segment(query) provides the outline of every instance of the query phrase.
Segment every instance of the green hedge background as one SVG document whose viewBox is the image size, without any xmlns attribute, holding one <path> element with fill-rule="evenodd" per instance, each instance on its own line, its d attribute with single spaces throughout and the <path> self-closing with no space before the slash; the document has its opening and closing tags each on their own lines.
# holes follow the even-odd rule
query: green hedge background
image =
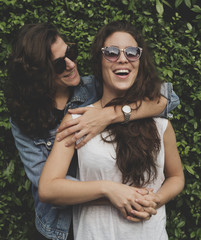
<svg viewBox="0 0 201 240">
<path fill-rule="evenodd" d="M 201 123 L 201 48 L 201 11 L 200 0 L 99 0 L 51 0 L 0 0 L 0 117 L 0 217 L 0 239 L 19 240 L 29 239 L 34 231 L 34 214 L 30 183 L 27 178 L 20 160 L 10 131 L 9 118 L 4 95 L 4 86 L 7 79 L 6 63 L 11 49 L 11 43 L 18 29 L 26 23 L 51 22 L 56 25 L 62 34 L 68 37 L 68 40 L 79 42 L 79 52 L 78 64 L 79 70 L 82 75 L 90 74 L 89 53 L 90 46 L 94 36 L 100 27 L 112 20 L 126 19 L 136 24 L 150 44 L 157 67 L 162 79 L 173 83 L 174 89 L 180 98 L 181 103 L 173 113 L 172 123 L 175 128 L 180 155 L 182 159 L 186 182 L 184 191 L 175 199 L 167 204 L 167 213 L 168 217 L 167 228 L 170 240 L 193 239 L 201 239 Z"/>
</svg>

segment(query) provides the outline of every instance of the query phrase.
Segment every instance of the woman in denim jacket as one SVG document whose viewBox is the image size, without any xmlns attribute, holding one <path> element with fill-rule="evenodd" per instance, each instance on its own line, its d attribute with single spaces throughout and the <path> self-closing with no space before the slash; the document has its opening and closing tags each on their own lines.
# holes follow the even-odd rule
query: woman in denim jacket
<svg viewBox="0 0 201 240">
<path fill-rule="evenodd" d="M 35 224 L 37 229 L 40 234 L 32 239 L 53 239 L 63 240 L 67 239 L 71 220 L 71 206 L 58 206 L 40 202 L 38 195 L 38 182 L 45 162 L 52 148 L 57 129 L 63 117 L 70 108 L 83 107 L 80 111 L 84 113 L 82 117 L 68 122 L 61 127 L 61 130 L 68 127 L 68 129 L 60 133 L 59 138 L 60 140 L 71 133 L 77 132 L 74 138 L 66 144 L 68 145 L 85 135 L 85 141 L 81 142 L 79 147 L 83 145 L 94 136 L 100 132 L 109 124 L 115 122 L 123 122 L 125 117 L 122 112 L 122 106 L 104 108 L 103 110 L 99 110 L 85 107 L 98 100 L 101 95 L 101 88 L 97 85 L 93 76 L 80 78 L 77 68 L 76 61 L 77 54 L 75 45 L 65 43 L 58 32 L 55 27 L 50 24 L 42 23 L 38 24 L 30 24 L 26 25 L 20 30 L 12 51 L 9 68 L 9 78 L 7 90 L 7 101 L 11 116 L 11 128 L 20 157 L 24 165 L 25 171 L 27 176 L 32 183 L 32 191 L 35 204 Z M 159 115 L 163 111 L 162 116 L 167 118 L 167 114 L 179 104 L 178 96 L 173 92 L 171 83 L 165 83 L 161 89 L 161 100 L 144 101 L 138 109 L 135 104 L 131 105 L 133 110 L 130 117 L 131 120 L 149 116 Z M 76 157 L 75 155 L 66 178 L 72 179 L 75 175 L 76 163 Z M 121 187 L 117 190 L 121 193 Z"/>
</svg>

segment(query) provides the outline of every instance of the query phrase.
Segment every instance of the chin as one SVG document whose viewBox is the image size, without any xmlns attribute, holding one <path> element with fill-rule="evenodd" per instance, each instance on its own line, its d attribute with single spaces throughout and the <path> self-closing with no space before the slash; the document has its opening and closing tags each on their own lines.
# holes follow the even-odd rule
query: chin
<svg viewBox="0 0 201 240">
<path fill-rule="evenodd" d="M 71 85 L 72 86 L 77 86 L 80 82 L 80 78 L 76 78 L 78 79 L 72 80 Z"/>
</svg>

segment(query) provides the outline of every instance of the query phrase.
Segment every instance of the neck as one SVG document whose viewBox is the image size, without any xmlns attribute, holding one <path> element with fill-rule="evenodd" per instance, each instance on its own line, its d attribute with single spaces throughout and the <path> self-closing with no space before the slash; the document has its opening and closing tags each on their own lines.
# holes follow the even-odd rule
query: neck
<svg viewBox="0 0 201 240">
<path fill-rule="evenodd" d="M 55 97 L 56 108 L 60 110 L 63 110 L 66 104 L 69 99 L 69 97 L 70 93 L 69 88 L 60 87 L 60 89 L 58 86 Z"/>
<path fill-rule="evenodd" d="M 114 89 L 115 90 L 108 89 L 104 84 L 103 87 L 103 95 L 100 101 L 102 107 L 103 107 L 112 100 L 119 97 L 123 97 L 125 94 L 125 92 L 116 90 Z"/>
</svg>

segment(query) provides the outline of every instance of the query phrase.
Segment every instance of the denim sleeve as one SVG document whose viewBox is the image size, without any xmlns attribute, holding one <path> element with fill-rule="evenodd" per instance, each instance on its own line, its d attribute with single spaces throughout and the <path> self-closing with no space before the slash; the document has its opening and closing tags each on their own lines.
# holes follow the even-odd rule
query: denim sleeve
<svg viewBox="0 0 201 240">
<path fill-rule="evenodd" d="M 34 145 L 34 141 L 23 134 L 22 133 L 16 124 L 12 121 L 10 121 L 11 123 L 11 128 L 12 132 L 15 142 L 15 144 L 19 153 L 21 160 L 24 166 L 25 171 L 27 176 L 34 186 L 38 187 L 38 184 L 39 180 L 45 161 L 42 151 L 39 146 Z"/>
<path fill-rule="evenodd" d="M 44 139 L 38 140 L 37 141 L 28 137 L 22 133 L 18 126 L 11 120 L 10 121 L 11 125 L 11 129 L 15 142 L 15 144 L 19 153 L 20 158 L 24 166 L 25 171 L 28 178 L 32 183 L 34 186 L 38 188 L 38 185 L 41 173 L 46 160 L 50 152 L 53 145 L 54 139 L 55 136 L 50 139 L 49 138 L 46 142 Z M 77 180 L 70 176 L 66 176 L 66 178 L 75 180 Z"/>
<path fill-rule="evenodd" d="M 173 88 L 172 83 L 168 82 L 169 83 L 163 83 L 161 87 L 161 95 L 163 95 L 166 99 L 167 97 L 168 102 L 166 107 L 163 112 L 159 115 L 159 117 L 170 118 L 174 116 L 169 112 L 171 111 L 175 108 L 180 104 L 180 102 L 179 98 L 173 90 Z"/>
</svg>

